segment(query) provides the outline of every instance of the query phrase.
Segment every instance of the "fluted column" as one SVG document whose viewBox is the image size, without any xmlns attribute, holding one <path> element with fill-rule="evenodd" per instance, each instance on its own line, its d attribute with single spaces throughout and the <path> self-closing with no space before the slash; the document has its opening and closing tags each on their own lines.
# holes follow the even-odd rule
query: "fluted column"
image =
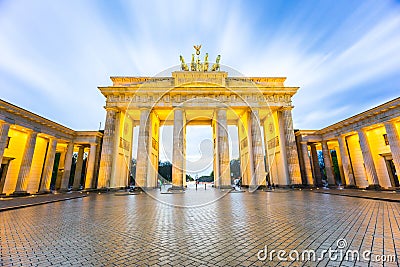
<svg viewBox="0 0 400 267">
<path fill-rule="evenodd" d="M 314 185 L 310 160 L 308 152 L 308 149 L 307 142 L 301 142 L 301 149 L 304 166 L 304 172 L 306 176 L 307 184 L 310 185 Z"/>
<path fill-rule="evenodd" d="M 379 187 L 379 182 L 375 166 L 373 159 L 368 141 L 367 135 L 364 129 L 362 129 L 358 131 L 358 133 L 360 146 L 362 153 L 366 171 L 368 180 L 369 181 L 369 185 L 373 187 Z"/>
<path fill-rule="evenodd" d="M 251 133 L 252 137 L 251 139 L 252 143 L 253 157 L 253 162 L 254 174 L 251 180 L 250 186 L 258 187 L 260 185 L 265 181 L 265 169 L 263 149 L 262 142 L 261 128 L 259 114 L 258 110 L 254 109 L 250 112 L 251 124 Z M 229 153 L 228 156 L 229 157 Z"/>
<path fill-rule="evenodd" d="M 78 152 L 77 160 L 75 170 L 73 185 L 72 189 L 74 190 L 78 190 L 80 189 L 83 163 L 84 150 L 84 146 L 80 146 Z"/>
<path fill-rule="evenodd" d="M 98 188 L 104 188 L 110 186 L 110 182 L 112 170 L 113 161 L 115 146 L 115 128 L 117 112 L 117 109 L 113 108 L 107 108 L 107 112 L 105 125 L 104 132 L 102 148 L 100 165 L 98 181 Z"/>
<path fill-rule="evenodd" d="M 1 164 L 3 157 L 7 141 L 8 137 L 9 127 L 10 129 L 10 124 L 6 122 L 2 122 L 0 126 L 0 164 Z"/>
<path fill-rule="evenodd" d="M 311 143 L 313 144 L 310 144 L 311 152 L 311 156 L 313 168 L 313 171 L 315 179 L 316 186 L 322 186 L 322 176 L 318 158 L 318 156 L 315 143 Z"/>
<path fill-rule="evenodd" d="M 355 185 L 354 181 L 354 177 L 351 166 L 350 159 L 347 148 L 346 144 L 346 140 L 344 135 L 342 135 L 338 137 L 339 149 L 342 162 L 344 176 L 345 178 L 346 185 Z"/>
<path fill-rule="evenodd" d="M 227 108 L 218 108 L 216 111 L 216 123 L 217 137 L 219 168 L 219 173 L 213 175 L 217 175 L 217 179 L 219 179 L 219 188 L 231 188 L 230 168 L 229 155 L 229 142 L 228 137 L 227 114 Z"/>
<path fill-rule="evenodd" d="M 389 122 L 385 122 L 385 126 L 391 152 L 393 160 L 393 162 L 395 166 L 398 177 L 400 176 L 400 137 L 395 124 L 395 123 L 391 121 Z"/>
<path fill-rule="evenodd" d="M 174 112 L 173 138 L 173 142 L 174 146 L 173 145 L 172 166 L 172 189 L 183 190 L 184 180 L 185 179 L 184 174 L 185 173 L 184 168 L 185 163 L 184 162 L 184 120 L 184 110 L 180 107 L 175 107 Z"/>
<path fill-rule="evenodd" d="M 38 133 L 34 131 L 29 131 L 28 134 L 23 156 L 18 176 L 18 178 L 15 191 L 13 194 L 27 194 L 27 186 L 29 181 L 29 177 L 32 161 L 36 143 L 37 135 Z"/>
<path fill-rule="evenodd" d="M 50 192 L 50 185 L 52 177 L 53 170 L 56 151 L 57 144 L 57 140 L 55 138 L 51 138 L 50 140 L 49 138 L 49 146 L 48 148 L 43 171 L 41 185 L 40 183 L 40 188 L 39 192 L 44 193 Z"/>
<path fill-rule="evenodd" d="M 288 168 L 290 179 L 292 185 L 302 185 L 301 175 L 298 157 L 296 144 L 293 126 L 293 122 L 292 118 L 291 107 L 283 108 L 280 113 L 281 113 L 281 118 L 283 121 L 284 132 L 287 161 Z"/>
<path fill-rule="evenodd" d="M 91 143 L 90 146 L 90 151 L 89 151 L 87 167 L 85 182 L 84 188 L 87 189 L 93 188 L 94 165 L 95 167 L 96 150 L 97 144 L 95 143 Z"/>
<path fill-rule="evenodd" d="M 74 143 L 73 142 L 69 142 L 67 146 L 67 150 L 65 158 L 64 167 L 64 171 L 62 179 L 61 184 L 60 190 L 68 190 L 69 181 L 70 177 L 72 161 L 73 151 L 74 147 Z"/>
<path fill-rule="evenodd" d="M 150 121 L 151 123 L 150 114 L 150 108 L 142 108 L 140 112 L 140 122 L 138 138 L 137 162 L 136 167 L 135 186 L 142 188 L 147 186 L 147 182 L 148 168 L 150 159 L 149 155 L 149 151 Z"/>
<path fill-rule="evenodd" d="M 323 155 L 325 168 L 327 179 L 327 181 L 329 185 L 335 185 L 335 178 L 333 170 L 332 164 L 329 147 L 328 146 L 327 141 L 322 141 L 321 143 L 322 147 L 322 151 Z"/>
</svg>

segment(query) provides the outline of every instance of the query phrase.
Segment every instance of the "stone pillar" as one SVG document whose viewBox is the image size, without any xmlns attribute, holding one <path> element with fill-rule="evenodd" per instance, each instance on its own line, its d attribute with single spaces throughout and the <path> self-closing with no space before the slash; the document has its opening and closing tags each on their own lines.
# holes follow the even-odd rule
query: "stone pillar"
<svg viewBox="0 0 400 267">
<path fill-rule="evenodd" d="M 0 164 L 1 164 L 3 157 L 7 141 L 8 137 L 9 127 L 10 129 L 10 124 L 6 122 L 2 122 L 0 128 Z"/>
<path fill-rule="evenodd" d="M 78 152 L 77 160 L 75 170 L 73 185 L 72 189 L 74 190 L 78 190 L 80 189 L 80 185 L 82 172 L 83 162 L 84 150 L 84 146 L 80 146 Z"/>
<path fill-rule="evenodd" d="M 322 186 L 322 176 L 319 163 L 318 156 L 315 143 L 311 143 L 313 144 L 310 144 L 311 152 L 311 156 L 313 168 L 313 171 L 315 179 L 316 186 Z"/>
<path fill-rule="evenodd" d="M 48 143 L 48 147 L 47 154 L 45 159 L 45 163 L 43 171 L 42 178 L 40 185 L 40 189 L 39 192 L 42 193 L 46 193 L 50 192 L 50 186 L 54 164 L 55 157 L 57 144 L 57 140 L 55 138 L 51 138 Z"/>
<path fill-rule="evenodd" d="M 345 178 L 346 185 L 350 186 L 354 186 L 355 185 L 354 180 L 354 176 L 353 174 L 349 156 L 346 144 L 346 140 L 344 135 L 340 135 L 338 138 L 339 148 L 343 169 L 344 178 Z"/>
<path fill-rule="evenodd" d="M 298 157 L 293 125 L 292 115 L 291 111 L 292 107 L 282 108 L 281 112 L 281 118 L 283 122 L 286 152 L 287 162 L 291 185 L 302 185 L 301 175 Z"/>
<path fill-rule="evenodd" d="M 264 140 L 264 144 L 265 162 L 266 181 L 265 180 L 267 186 L 267 181 L 269 181 L 271 185 L 272 184 L 271 180 L 270 165 L 271 164 L 270 162 L 268 148 L 267 128 L 266 123 L 267 120 L 266 120 L 262 123 L 264 131 L 264 137 L 263 135 Z"/>
<path fill-rule="evenodd" d="M 304 172 L 306 176 L 306 180 L 308 185 L 314 185 L 310 160 L 308 152 L 308 149 L 307 142 L 301 142 L 301 150 L 304 166 Z"/>
<path fill-rule="evenodd" d="M 334 185 L 336 184 L 332 164 L 331 158 L 330 151 L 328 147 L 327 141 L 322 141 L 321 143 L 322 147 L 322 151 L 323 155 L 325 168 L 327 179 L 328 184 L 330 185 Z"/>
<path fill-rule="evenodd" d="M 228 126 L 227 125 L 227 108 L 218 108 L 216 111 L 216 121 L 218 156 L 219 173 L 215 174 L 217 179 L 219 179 L 219 188 L 226 189 L 231 187 L 230 169 L 229 154 Z"/>
<path fill-rule="evenodd" d="M 97 144 L 95 143 L 91 143 L 90 145 L 90 149 L 88 157 L 87 168 L 85 182 L 84 189 L 89 189 L 93 187 L 94 168 L 95 165 L 96 151 Z"/>
<path fill-rule="evenodd" d="M 400 178 L 400 137 L 395 124 L 395 123 L 390 121 L 384 123 L 385 125 L 387 136 L 388 139 L 391 152 L 396 171 L 398 175 L 398 178 Z"/>
<path fill-rule="evenodd" d="M 150 143 L 149 142 L 151 118 L 150 117 L 150 108 L 142 108 L 140 115 L 140 122 L 138 138 L 138 143 L 137 158 L 135 182 L 136 187 L 143 188 L 147 186 L 147 178 L 149 162 L 150 161 L 149 154 L 149 147 Z"/>
<path fill-rule="evenodd" d="M 112 174 L 113 159 L 115 151 L 115 127 L 116 123 L 117 109 L 113 108 L 106 108 L 107 112 L 105 125 L 104 132 L 102 148 L 101 157 L 100 167 L 98 179 L 98 188 L 105 188 L 110 186 L 111 172 Z"/>
<path fill-rule="evenodd" d="M 365 167 L 370 187 L 376 188 L 379 187 L 379 182 L 375 166 L 373 159 L 368 141 L 367 135 L 364 129 L 360 129 L 362 130 L 358 130 L 358 133 L 360 146 L 362 153 Z"/>
<path fill-rule="evenodd" d="M 256 190 L 256 188 L 265 182 L 265 171 L 264 156 L 262 142 L 261 128 L 259 114 L 258 110 L 254 109 L 250 112 L 251 124 L 251 128 L 253 157 L 253 162 L 254 174 L 251 180 L 250 186 L 254 186 Z M 229 162 L 229 157 L 228 161 Z"/>
<path fill-rule="evenodd" d="M 172 190 L 183 190 L 184 182 L 185 177 L 184 176 L 185 171 L 184 170 L 185 161 L 184 156 L 184 116 L 184 110 L 180 107 L 174 107 L 174 116 L 173 137 L 173 141 L 174 147 L 173 145 L 172 166 Z"/>
<path fill-rule="evenodd" d="M 29 178 L 32 161 L 36 143 L 37 135 L 38 133 L 34 131 L 29 131 L 28 134 L 23 156 L 18 176 L 15 192 L 12 194 L 17 195 L 26 195 L 27 193 L 27 187 L 29 182 Z"/>
<path fill-rule="evenodd" d="M 68 190 L 69 181 L 71 170 L 72 161 L 74 145 L 73 142 L 69 142 L 67 146 L 67 150 L 65 158 L 64 167 L 64 171 L 61 183 L 60 191 L 61 190 L 65 191 Z"/>
<path fill-rule="evenodd" d="M 334 149 L 336 152 L 337 160 L 338 164 L 339 174 L 341 181 L 341 185 L 346 185 L 346 181 L 344 175 L 343 166 L 341 157 L 340 150 L 338 146 L 335 146 Z"/>
</svg>

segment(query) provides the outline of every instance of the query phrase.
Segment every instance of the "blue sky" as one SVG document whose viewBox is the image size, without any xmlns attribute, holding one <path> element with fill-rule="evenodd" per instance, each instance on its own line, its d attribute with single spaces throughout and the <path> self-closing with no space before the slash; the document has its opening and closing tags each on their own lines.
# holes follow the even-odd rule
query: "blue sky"
<svg viewBox="0 0 400 267">
<path fill-rule="evenodd" d="M 2 0 L 0 4 L 0 98 L 32 111 L 76 130 L 99 129 L 99 122 L 104 123 L 104 99 L 96 87 L 111 84 L 109 77 L 114 75 L 151 76 L 178 64 L 180 54 L 188 58 L 193 51 L 192 44 L 202 44 L 202 51 L 210 53 L 211 58 L 218 54 L 222 55 L 221 63 L 249 76 L 287 76 L 286 85 L 302 87 L 292 101 L 295 107 L 293 111 L 295 128 L 308 129 L 321 128 L 399 96 L 400 80 L 400 3 L 396 1 L 200 1 L 78 1 Z"/>
</svg>

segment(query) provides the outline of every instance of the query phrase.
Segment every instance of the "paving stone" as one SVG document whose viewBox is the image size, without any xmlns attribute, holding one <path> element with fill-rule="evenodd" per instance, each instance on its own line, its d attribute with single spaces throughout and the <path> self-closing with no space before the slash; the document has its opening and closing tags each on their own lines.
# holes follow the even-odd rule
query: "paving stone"
<svg viewBox="0 0 400 267">
<path fill-rule="evenodd" d="M 0 266 L 350 266 L 399 266 L 398 257 L 400 250 L 400 203 L 313 193 L 309 191 L 288 191 L 284 193 L 268 192 L 233 194 L 228 194 L 205 205 L 194 206 L 189 204 L 201 200 L 209 201 L 211 195 L 219 196 L 220 192 L 211 188 L 206 191 L 188 192 L 178 195 L 163 195 L 153 192 L 151 196 L 144 194 L 140 195 L 116 196 L 112 193 L 99 195 L 91 194 L 87 197 L 25 208 L 0 212 Z M 349 250 L 372 251 L 374 255 L 397 255 L 396 261 L 383 264 L 372 260 L 330 259 L 326 254 L 321 256 L 323 250 L 340 250 L 338 240 L 345 240 L 344 253 Z M 276 254 L 278 250 L 302 252 L 306 250 L 315 250 L 318 260 L 279 260 Z M 258 260 L 257 253 L 264 249 L 266 245 L 269 251 L 276 250 L 272 259 Z M 182 207 L 171 206 L 172 202 Z"/>
</svg>

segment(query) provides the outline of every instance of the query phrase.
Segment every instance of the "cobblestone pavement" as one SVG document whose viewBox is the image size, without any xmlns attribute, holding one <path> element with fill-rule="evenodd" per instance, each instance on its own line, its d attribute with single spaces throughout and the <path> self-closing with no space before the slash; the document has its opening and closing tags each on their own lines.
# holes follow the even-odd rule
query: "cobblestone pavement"
<svg viewBox="0 0 400 267">
<path fill-rule="evenodd" d="M 399 266 L 398 256 L 400 252 L 400 204 L 398 203 L 314 193 L 309 191 L 291 191 L 244 193 L 227 193 L 212 189 L 195 191 L 191 188 L 185 194 L 161 194 L 157 189 L 148 194 L 118 196 L 112 193 L 102 194 L 91 194 L 87 197 L 20 209 L 0 212 L 0 266 L 48 266 L 52 265 L 87 266 Z M 315 250 L 318 260 L 303 261 L 301 255 L 304 250 Z M 348 249 L 360 251 L 360 261 L 355 261 L 350 257 L 341 257 Z M 287 261 L 280 261 L 275 252 L 271 261 L 269 257 L 271 250 L 285 250 Z M 381 255 L 396 257 L 395 262 L 374 262 Z M 300 253 L 299 260 L 293 261 L 287 256 L 290 251 L 292 258 L 298 257 L 290 250 L 296 250 Z M 321 258 L 322 250 L 339 250 L 330 257 L 327 253 Z M 371 261 L 362 257 L 363 251 L 372 251 Z M 267 245 L 267 258 L 264 252 Z"/>
<path fill-rule="evenodd" d="M 391 201 L 396 202 L 400 202 L 400 193 L 395 191 L 383 191 L 367 190 L 345 189 L 341 190 L 337 189 L 325 189 L 319 188 L 321 189 L 314 189 L 313 191 L 317 193 L 334 194 L 348 196 L 366 198 L 381 200 Z"/>
<path fill-rule="evenodd" d="M 0 197 L 0 212 L 5 210 L 18 208 L 31 206 L 35 205 L 42 204 L 70 199 L 82 197 L 86 197 L 86 193 L 78 192 L 68 192 L 70 193 L 48 194 L 38 195 L 34 195 L 23 197 Z"/>
</svg>

